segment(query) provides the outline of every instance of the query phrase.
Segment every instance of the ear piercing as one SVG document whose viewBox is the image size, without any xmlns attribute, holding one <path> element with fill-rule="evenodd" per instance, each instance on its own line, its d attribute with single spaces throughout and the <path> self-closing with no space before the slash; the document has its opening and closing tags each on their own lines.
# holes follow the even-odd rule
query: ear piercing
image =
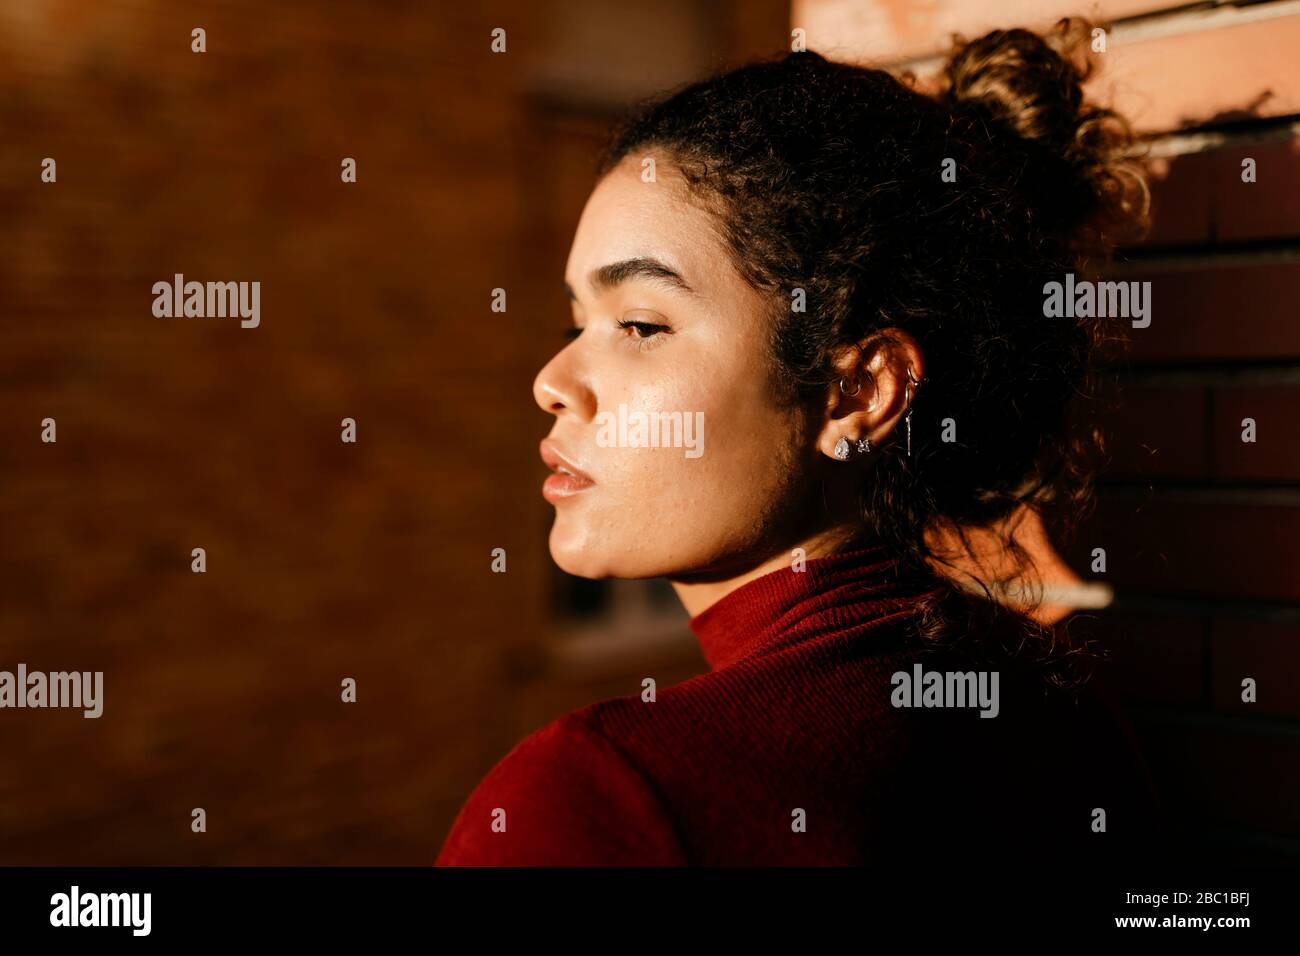
<svg viewBox="0 0 1300 956">
<path fill-rule="evenodd" d="M 843 461 L 848 459 L 850 455 L 850 443 L 843 435 L 837 442 L 834 448 L 834 456 L 839 460 Z M 856 448 L 858 453 L 863 454 L 871 452 L 871 444 L 869 438 L 864 437 L 856 442 Z"/>
<path fill-rule="evenodd" d="M 906 442 L 906 454 L 911 457 L 911 428 L 913 411 L 912 404 L 913 389 L 919 387 L 926 378 L 917 379 L 910 363 L 907 368 L 908 383 L 905 387 L 905 403 L 908 409 L 905 416 Z M 850 457 L 850 442 L 847 437 L 841 436 L 834 447 L 833 454 L 837 460 L 844 461 Z M 870 453 L 872 447 L 868 437 L 856 440 L 856 451 L 861 454 Z M 847 390 L 845 381 L 842 377 L 839 381 L 839 388 L 844 395 L 850 397 L 857 395 L 861 389 L 861 383 L 857 382 L 852 392 Z"/>
<path fill-rule="evenodd" d="M 850 457 L 850 448 L 848 439 L 842 436 L 835 445 L 833 453 L 837 460 L 845 461 Z M 847 397 L 856 396 L 861 390 L 861 381 L 856 382 L 853 391 L 848 391 L 845 384 L 845 380 L 841 378 L 839 382 L 840 391 Z M 869 453 L 871 449 L 870 438 L 863 438 L 856 442 L 858 453 Z"/>
<path fill-rule="evenodd" d="M 905 400 L 908 410 L 905 417 L 906 435 L 906 452 L 909 457 L 911 456 L 911 425 L 913 412 L 911 399 L 913 387 L 919 387 L 921 381 L 917 380 L 909 363 L 907 370 L 909 385 L 905 387 Z"/>
</svg>

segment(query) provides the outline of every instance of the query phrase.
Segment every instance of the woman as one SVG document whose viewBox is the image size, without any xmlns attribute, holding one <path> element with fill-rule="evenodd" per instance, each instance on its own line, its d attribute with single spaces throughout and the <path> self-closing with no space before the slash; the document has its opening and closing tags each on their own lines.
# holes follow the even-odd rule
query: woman
<svg viewBox="0 0 1300 956">
<path fill-rule="evenodd" d="M 1044 318 L 1043 282 L 1084 269 L 1145 217 L 1145 182 L 1123 156 L 1131 140 L 1118 116 L 1083 105 L 1078 24 L 1062 23 L 1050 37 L 999 31 L 953 50 L 939 91 L 926 95 L 885 74 L 798 52 L 693 85 L 639 112 L 611 143 L 577 228 L 565 273 L 575 326 L 570 343 L 536 376 L 535 400 L 556 419 L 540 453 L 553 472 L 543 492 L 556 509 L 549 550 L 565 572 L 591 578 L 668 577 L 687 610 L 711 671 L 681 684 L 600 702 L 558 719 L 517 744 L 468 797 L 436 861 L 441 865 L 855 864 L 971 852 L 1004 858 L 1114 856 L 1145 833 L 1151 793 L 1124 724 L 1113 718 L 1089 673 L 1087 648 L 961 585 L 979 579 L 935 547 L 1049 501 L 1087 493 L 1077 439 L 1065 427 L 1066 400 L 1082 388 L 1104 329 L 1094 320 Z M 1036 570 L 1013 536 L 1006 538 L 1023 578 Z"/>
</svg>

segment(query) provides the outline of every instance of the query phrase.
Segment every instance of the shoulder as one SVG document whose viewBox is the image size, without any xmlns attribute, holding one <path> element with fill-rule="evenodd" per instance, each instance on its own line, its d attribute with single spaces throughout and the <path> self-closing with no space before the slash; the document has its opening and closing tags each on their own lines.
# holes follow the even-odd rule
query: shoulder
<svg viewBox="0 0 1300 956">
<path fill-rule="evenodd" d="M 434 863 L 439 866 L 671 865 L 686 862 L 669 816 L 652 785 L 623 749 L 593 724 L 581 710 L 552 721 L 515 745 L 476 786 L 459 812 Z"/>
</svg>

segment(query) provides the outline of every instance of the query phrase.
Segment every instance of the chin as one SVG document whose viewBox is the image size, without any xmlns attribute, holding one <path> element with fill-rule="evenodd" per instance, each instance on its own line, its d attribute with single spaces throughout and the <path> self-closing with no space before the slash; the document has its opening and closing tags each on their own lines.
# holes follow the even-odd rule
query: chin
<svg viewBox="0 0 1300 956">
<path fill-rule="evenodd" d="M 606 557 L 607 546 L 592 542 L 586 532 L 577 532 L 565 526 L 563 518 L 557 516 L 549 537 L 549 548 L 552 559 L 559 568 L 568 574 L 589 579 L 599 579 L 613 575 Z"/>
<path fill-rule="evenodd" d="M 575 529 L 558 515 L 549 536 L 549 548 L 552 559 L 559 568 L 570 575 L 591 579 L 615 578 L 632 579 L 660 576 L 666 573 L 665 564 L 644 553 L 645 546 L 653 541 L 643 536 L 620 534 L 613 536 L 607 533 L 592 534 L 587 528 Z"/>
</svg>

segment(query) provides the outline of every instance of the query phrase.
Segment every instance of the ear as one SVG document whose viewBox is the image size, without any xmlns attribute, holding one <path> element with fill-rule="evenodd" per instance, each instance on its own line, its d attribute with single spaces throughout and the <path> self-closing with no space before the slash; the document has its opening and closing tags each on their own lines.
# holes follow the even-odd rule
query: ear
<svg viewBox="0 0 1300 956">
<path fill-rule="evenodd" d="M 870 457 L 892 435 L 906 413 L 916 388 L 911 382 L 924 379 L 924 357 L 916 340 L 902 329 L 888 328 L 838 351 L 832 363 L 838 377 L 826 396 L 825 412 L 816 442 L 817 450 L 834 461 L 852 461 Z M 870 452 L 858 448 L 864 439 L 870 443 Z M 837 446 L 848 451 L 843 459 L 836 454 Z"/>
</svg>

